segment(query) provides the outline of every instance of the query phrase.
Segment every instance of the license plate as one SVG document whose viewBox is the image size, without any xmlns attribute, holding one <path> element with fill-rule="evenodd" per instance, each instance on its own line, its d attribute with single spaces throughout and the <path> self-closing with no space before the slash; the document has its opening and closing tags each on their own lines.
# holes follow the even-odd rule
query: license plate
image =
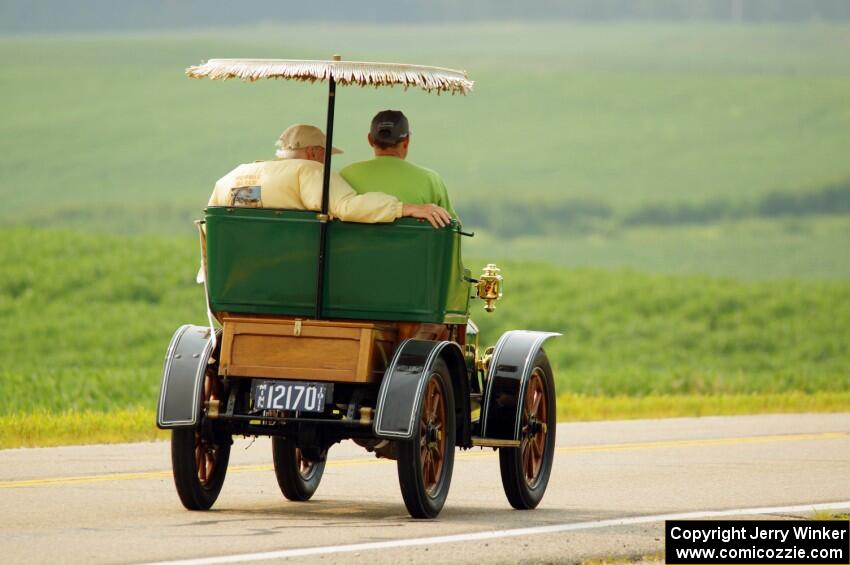
<svg viewBox="0 0 850 565">
<path fill-rule="evenodd" d="M 325 405 L 332 401 L 333 385 L 329 383 L 322 383 L 291 381 L 265 380 L 253 380 L 252 387 L 253 409 L 257 411 L 262 410 L 283 410 L 309 412 L 323 412 Z"/>
</svg>

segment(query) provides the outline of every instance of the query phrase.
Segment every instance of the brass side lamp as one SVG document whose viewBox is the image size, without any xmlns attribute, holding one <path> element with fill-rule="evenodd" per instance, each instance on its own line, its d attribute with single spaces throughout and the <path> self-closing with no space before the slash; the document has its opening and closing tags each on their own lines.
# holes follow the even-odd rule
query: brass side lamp
<svg viewBox="0 0 850 565">
<path fill-rule="evenodd" d="M 479 278 L 476 287 L 478 297 L 485 301 L 485 310 L 492 313 L 495 309 L 495 302 L 502 297 L 502 284 L 503 278 L 500 274 L 500 269 L 494 264 L 488 264 L 484 269 L 482 274 Z"/>
</svg>

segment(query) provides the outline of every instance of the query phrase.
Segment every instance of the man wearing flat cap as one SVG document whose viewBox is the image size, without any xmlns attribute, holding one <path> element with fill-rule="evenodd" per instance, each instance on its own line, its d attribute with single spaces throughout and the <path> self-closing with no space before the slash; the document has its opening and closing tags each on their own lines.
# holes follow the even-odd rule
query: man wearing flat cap
<svg viewBox="0 0 850 565">
<path fill-rule="evenodd" d="M 240 165 L 217 182 L 208 206 L 240 206 L 290 209 L 321 210 L 323 170 L 326 147 L 326 137 L 318 127 L 297 123 L 286 129 L 277 142 L 277 159 Z M 378 192 L 357 193 L 337 174 L 332 172 L 330 178 L 328 210 L 331 217 L 346 221 L 370 223 L 391 222 L 404 215 L 428 220 L 435 227 L 444 227 L 450 220 L 448 213 L 437 206 L 417 203 L 404 204 L 396 197 Z M 338 148 L 332 147 L 333 154 L 342 153 Z"/>
<path fill-rule="evenodd" d="M 368 137 L 368 144 L 374 149 L 375 159 L 354 163 L 341 170 L 340 175 L 359 193 L 366 193 L 370 191 L 380 191 L 395 196 L 404 203 L 415 204 L 435 204 L 445 209 L 454 219 L 458 218 L 450 202 L 445 184 L 438 173 L 406 161 L 410 140 L 410 132 L 407 117 L 399 110 L 384 110 L 376 114 L 372 120 Z"/>
</svg>

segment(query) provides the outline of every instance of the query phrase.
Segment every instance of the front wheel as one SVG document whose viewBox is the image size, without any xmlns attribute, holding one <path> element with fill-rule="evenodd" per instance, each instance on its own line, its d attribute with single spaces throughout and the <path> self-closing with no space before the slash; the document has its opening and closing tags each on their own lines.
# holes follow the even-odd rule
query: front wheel
<svg viewBox="0 0 850 565">
<path fill-rule="evenodd" d="M 274 467 L 277 481 L 282 493 L 288 500 L 297 501 L 306 501 L 310 499 L 318 488 L 327 461 L 315 462 L 305 459 L 302 452 L 289 438 L 273 437 L 272 442 Z"/>
<path fill-rule="evenodd" d="M 531 374 L 526 384 L 522 402 L 518 408 L 520 420 L 520 446 L 516 448 L 500 448 L 499 455 L 502 484 L 509 502 L 515 509 L 533 509 L 539 504 L 547 487 L 554 455 L 556 423 L 555 397 L 552 370 L 545 352 L 541 349 L 536 356 Z"/>
<path fill-rule="evenodd" d="M 397 466 L 400 486 L 405 505 L 411 516 L 415 518 L 434 518 L 442 511 L 449 489 L 453 466 L 455 442 L 455 406 L 452 386 L 447 365 L 438 359 L 426 383 L 418 414 L 415 420 L 414 436 L 411 440 L 398 442 L 398 453 Z"/>
</svg>

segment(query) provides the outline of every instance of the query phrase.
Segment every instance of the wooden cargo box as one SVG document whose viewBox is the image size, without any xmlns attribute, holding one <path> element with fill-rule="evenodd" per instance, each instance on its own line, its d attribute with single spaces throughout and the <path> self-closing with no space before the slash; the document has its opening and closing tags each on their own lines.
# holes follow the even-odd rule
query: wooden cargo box
<svg viewBox="0 0 850 565">
<path fill-rule="evenodd" d="M 238 376 L 363 383 L 380 381 L 395 349 L 397 337 L 397 329 L 394 323 L 311 320 L 277 317 L 234 315 L 225 315 L 221 319 L 223 323 L 222 347 L 219 374 L 226 376 Z"/>
</svg>

